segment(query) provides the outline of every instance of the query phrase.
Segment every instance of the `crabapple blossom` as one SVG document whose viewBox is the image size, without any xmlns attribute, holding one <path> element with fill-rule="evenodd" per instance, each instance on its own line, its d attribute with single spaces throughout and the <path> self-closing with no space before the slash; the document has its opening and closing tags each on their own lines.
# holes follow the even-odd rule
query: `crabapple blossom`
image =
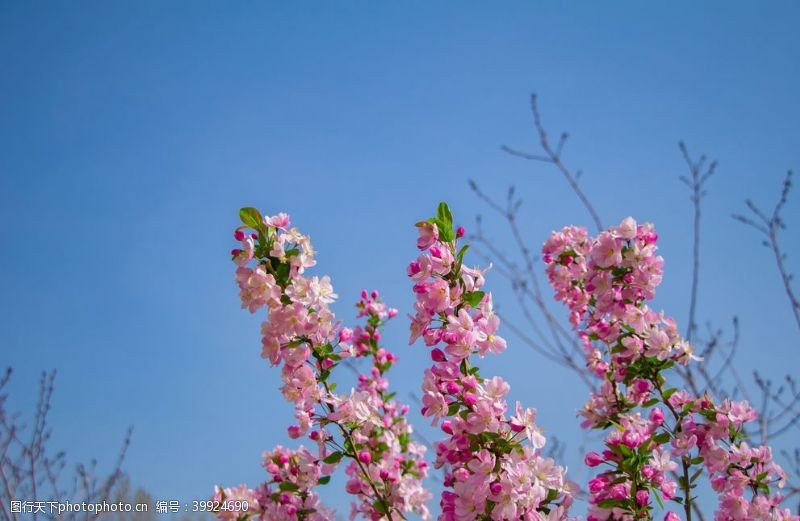
<svg viewBox="0 0 800 521">
<path fill-rule="evenodd" d="M 639 224 L 630 217 L 592 238 L 584 228 L 571 226 L 552 234 L 542 248 L 547 277 L 583 345 L 587 370 L 598 382 L 580 413 L 583 428 L 604 431 L 603 448 L 585 453 L 584 464 L 596 472 L 587 483 L 589 505 L 587 521 L 652 520 L 659 508 L 664 521 L 680 521 L 679 510 L 691 521 L 699 478 L 705 476 L 718 498 L 714 521 L 800 521 L 799 517 L 782 506 L 785 472 L 774 462 L 771 447 L 751 445 L 744 428 L 759 415 L 746 401 L 718 400 L 669 385 L 670 370 L 699 360 L 671 317 L 648 307 L 663 276 L 664 261 L 657 253 L 658 236 L 652 224 Z M 255 208 L 240 210 L 242 224 L 233 233 L 238 246 L 231 252 L 242 308 L 264 315 L 261 331 L 262 356 L 280 369 L 280 394 L 293 405 L 296 422 L 287 429 L 288 438 L 308 441 L 294 450 L 278 446 L 262 455 L 267 481 L 252 489 L 244 485 L 215 489 L 214 499 L 239 509 L 216 511 L 219 520 L 321 521 L 334 519 L 334 513 L 320 502 L 317 487 L 328 483 L 339 465 L 343 463 L 344 489 L 353 499 L 349 518 L 396 521 L 412 513 L 428 520 L 430 492 L 422 485 L 428 471 L 424 447 L 413 440 L 407 406 L 396 400 L 386 375 L 398 359 L 382 342 L 382 328 L 399 313 L 385 304 L 377 291 L 362 291 L 356 306 L 357 325 L 343 326 L 330 308 L 338 297 L 329 277 L 305 274 L 317 263 L 310 239 L 292 226 L 288 214 L 263 217 Z M 510 385 L 501 376 L 483 377 L 476 363 L 484 357 L 501 354 L 507 347 L 490 292 L 485 291 L 487 269 L 463 265 L 469 245 L 459 244 L 467 230 L 454 226 L 450 208 L 441 202 L 436 216 L 417 224 L 419 256 L 406 267 L 415 300 L 410 320 L 409 345 L 421 340 L 428 347 L 432 365 L 422 372 L 421 414 L 444 434 L 434 445 L 434 467 L 443 471 L 439 521 L 566 521 L 578 487 L 566 479 L 566 470 L 541 453 L 546 441 L 536 421 L 536 410 L 517 402 L 509 408 Z M 345 363 L 358 374 L 350 390 L 339 393 L 331 376 Z"/>
<path fill-rule="evenodd" d="M 491 294 L 482 291 L 485 270 L 463 266 L 467 246 L 458 247 L 458 239 L 465 234 L 463 228 L 454 231 L 451 212 L 444 202 L 439 207 L 437 216 L 417 225 L 419 231 L 418 248 L 424 252 L 409 265 L 407 272 L 414 283 L 415 314 L 411 317 L 411 343 L 421 337 L 430 348 L 434 364 L 423 373 L 422 415 L 429 417 L 448 436 L 436 445 L 435 467 L 446 469 L 439 519 L 445 521 L 528 519 L 566 519 L 568 509 L 573 499 L 573 486 L 566 480 L 565 470 L 540 453 L 546 440 L 535 423 L 536 411 L 517 403 L 512 417 L 507 417 L 508 405 L 505 399 L 510 386 L 500 377 L 482 378 L 473 358 L 501 353 L 506 347 L 506 341 L 498 335 L 499 318 L 493 311 Z"/>
<path fill-rule="evenodd" d="M 314 488 L 330 481 L 330 475 L 342 459 L 348 459 L 346 491 L 355 496 L 350 518 L 360 516 L 373 520 L 403 518 L 405 513 L 415 512 L 425 519 L 429 517 L 426 503 L 430 496 L 420 483 L 427 474 L 427 464 L 423 458 L 425 448 L 411 439 L 412 429 L 405 417 L 409 408 L 393 399 L 385 374 L 397 360 L 396 356 L 380 344 L 381 330 L 386 321 L 397 315 L 397 310 L 386 306 L 377 292 L 363 292 L 357 306 L 357 317 L 366 319 L 364 326 L 342 327 L 329 307 L 337 298 L 329 277 L 305 277 L 305 271 L 316 264 L 310 239 L 291 226 L 289 215 L 283 214 L 265 218 L 254 208 L 244 208 L 240 213 L 244 225 L 233 234 L 243 245 L 232 252 L 242 305 L 252 313 L 265 309 L 266 319 L 262 325 L 262 356 L 281 369 L 281 395 L 294 405 L 297 423 L 288 427 L 288 436 L 293 439 L 306 436 L 316 445 L 316 454 L 304 448 L 292 452 L 280 447 L 264 454 L 264 467 L 273 477 L 253 491 L 244 486 L 231 489 L 217 488 L 217 499 L 247 498 L 252 508 L 234 515 L 227 511 L 218 512 L 219 519 L 312 520 L 333 519 L 333 513 L 320 504 Z M 370 362 L 370 371 L 358 375 L 358 383 L 348 396 L 336 394 L 329 375 L 343 360 L 365 358 Z"/>
<path fill-rule="evenodd" d="M 782 488 L 786 473 L 773 461 L 770 447 L 749 447 L 742 427 L 758 416 L 746 402 L 724 401 L 717 406 L 709 395 L 696 396 L 668 385 L 666 375 L 675 364 L 686 365 L 697 359 L 690 344 L 681 338 L 674 320 L 648 307 L 662 278 L 664 260 L 656 254 L 657 233 L 651 224 L 638 224 L 630 217 L 592 239 L 584 228 L 568 227 L 553 233 L 541 248 L 548 278 L 557 299 L 567 306 L 571 321 L 584 345 L 587 369 L 601 381 L 582 410 L 584 428 L 608 430 L 602 455 L 592 451 L 586 455 L 586 466 L 606 468 L 589 482 L 590 501 L 589 520 L 624 519 L 652 519 L 652 496 L 657 502 L 672 501 L 683 507 L 687 520 L 692 516 L 693 491 L 704 469 L 719 498 L 715 521 L 744 520 L 799 520 L 781 505 L 782 495 L 776 490 Z M 665 521 L 678 521 L 677 514 L 668 511 Z"/>
</svg>

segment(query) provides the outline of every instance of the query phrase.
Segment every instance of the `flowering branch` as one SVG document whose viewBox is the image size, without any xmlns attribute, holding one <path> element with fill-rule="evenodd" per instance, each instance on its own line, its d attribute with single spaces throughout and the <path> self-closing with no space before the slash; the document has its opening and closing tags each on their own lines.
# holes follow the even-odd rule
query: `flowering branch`
<svg viewBox="0 0 800 521">
<path fill-rule="evenodd" d="M 320 504 L 313 487 L 328 483 L 332 472 L 343 458 L 348 459 L 346 491 L 357 498 L 351 516 L 361 513 L 372 519 L 404 519 L 407 511 L 429 516 L 425 504 L 429 495 L 420 485 L 427 472 L 422 447 L 410 440 L 411 428 L 405 418 L 408 408 L 394 401 L 384 375 L 397 358 L 379 344 L 381 327 L 398 313 L 381 302 L 376 291 L 369 294 L 365 291 L 357 305 L 359 317 L 366 317 L 367 325 L 353 329 L 340 326 L 329 306 L 337 297 L 328 277 L 304 277 L 305 270 L 315 265 L 314 252 L 308 237 L 289 227 L 289 217 L 285 214 L 264 218 L 255 208 L 243 208 L 239 214 L 244 224 L 235 230 L 235 237 L 242 245 L 232 252 L 243 307 L 253 312 L 266 307 L 267 319 L 262 326 L 262 356 L 282 368 L 282 395 L 294 405 L 298 423 L 288 428 L 290 438 L 306 436 L 318 445 L 317 456 L 302 447 L 296 451 L 288 451 L 280 447 L 264 454 L 264 466 L 273 478 L 253 491 L 244 486 L 233 489 L 217 489 L 217 498 L 224 503 L 247 504 L 245 508 L 217 512 L 220 519 L 236 519 L 258 515 L 269 518 L 312 521 L 332 519 L 332 512 Z M 344 359 L 369 358 L 372 364 L 369 374 L 360 374 L 358 386 L 348 396 L 335 394 L 336 383 L 331 381 L 331 375 Z M 339 437 L 327 431 L 331 425 Z"/>
<path fill-rule="evenodd" d="M 584 228 L 569 227 L 554 233 L 541 249 L 549 280 L 559 300 L 569 308 L 569 318 L 584 343 L 588 369 L 603 382 L 582 411 L 585 428 L 608 430 L 602 455 L 591 451 L 584 462 L 591 467 L 602 465 L 610 467 L 590 481 L 590 521 L 621 518 L 652 519 L 651 496 L 660 504 L 670 500 L 682 505 L 687 521 L 691 520 L 696 482 L 705 470 L 720 499 L 715 519 L 799 519 L 781 506 L 784 497 L 774 489 L 783 487 L 787 475 L 773 460 L 769 446 L 749 447 L 743 426 L 757 418 L 757 413 L 748 403 L 725 400 L 718 406 L 709 394 L 698 396 L 668 385 L 667 370 L 698 359 L 689 343 L 682 339 L 673 320 L 647 307 L 662 277 L 663 259 L 656 255 L 657 234 L 651 224 L 638 225 L 631 217 L 591 239 Z M 677 483 L 667 476 L 678 468 L 675 459 L 681 460 Z M 666 521 L 677 520 L 675 513 L 667 512 Z M 669 411 L 670 419 L 665 418 L 664 408 Z M 682 496 L 675 495 L 679 486 Z"/>
<path fill-rule="evenodd" d="M 566 519 L 574 487 L 565 479 L 565 470 L 540 454 L 546 440 L 535 423 L 536 411 L 517 403 L 514 417 L 506 418 L 507 404 L 505 398 L 511 387 L 500 377 L 483 378 L 473 358 L 502 352 L 506 347 L 506 341 L 498 335 L 499 318 L 493 311 L 491 294 L 483 291 L 485 270 L 465 267 L 464 258 L 469 246 L 459 246 L 458 241 L 465 233 L 464 228 L 453 229 L 453 216 L 445 203 L 441 203 L 435 217 L 417 224 L 420 236 L 416 244 L 424 253 L 408 266 L 408 274 L 414 282 L 415 315 L 411 317 L 410 345 L 421 337 L 430 348 L 434 365 L 425 372 L 423 382 L 423 414 L 449 436 L 437 444 L 435 467 L 448 467 L 444 482 L 446 489 L 442 494 L 440 520 L 475 520 L 536 519 L 543 515 L 554 520 Z"/>
</svg>

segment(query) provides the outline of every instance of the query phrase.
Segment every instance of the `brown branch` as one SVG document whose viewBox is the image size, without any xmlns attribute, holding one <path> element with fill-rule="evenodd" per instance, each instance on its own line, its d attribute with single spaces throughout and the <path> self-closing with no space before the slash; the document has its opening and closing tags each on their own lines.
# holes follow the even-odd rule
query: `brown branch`
<svg viewBox="0 0 800 521">
<path fill-rule="evenodd" d="M 544 155 L 531 154 L 513 149 L 505 145 L 501 145 L 501 150 L 518 157 L 553 164 L 558 170 L 589 213 L 598 231 L 604 229 L 598 214 L 588 198 L 578 184 L 579 171 L 574 174 L 566 167 L 561 158 L 563 147 L 568 137 L 568 133 L 562 133 L 554 150 L 549 141 L 548 135 L 541 121 L 541 115 L 537 103 L 537 98 L 534 93 L 531 97 L 531 109 L 538 138 Z"/>
<path fill-rule="evenodd" d="M 771 250 L 774 256 L 778 271 L 793 314 L 798 327 L 800 329 L 800 302 L 795 294 L 791 284 L 793 275 L 787 270 L 785 263 L 786 255 L 782 250 L 779 240 L 779 231 L 787 229 L 781 213 L 788 200 L 788 196 L 792 186 L 792 178 L 793 172 L 789 170 L 784 180 L 780 196 L 770 216 L 768 216 L 750 200 L 746 200 L 746 205 L 752 215 L 733 214 L 734 219 L 757 230 L 766 237 L 763 244 Z"/>
</svg>

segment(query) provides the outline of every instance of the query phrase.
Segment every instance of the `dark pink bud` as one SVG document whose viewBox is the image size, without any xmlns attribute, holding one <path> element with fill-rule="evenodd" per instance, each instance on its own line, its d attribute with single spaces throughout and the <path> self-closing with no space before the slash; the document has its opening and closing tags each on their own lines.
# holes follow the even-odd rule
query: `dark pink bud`
<svg viewBox="0 0 800 521">
<path fill-rule="evenodd" d="M 502 485 L 498 482 L 493 482 L 490 486 L 490 490 L 492 494 L 497 495 L 499 495 L 502 491 Z"/>
<path fill-rule="evenodd" d="M 459 238 L 463 237 L 465 234 L 465 229 L 463 226 L 459 226 L 457 229 L 456 233 L 456 237 Z"/>
<path fill-rule="evenodd" d="M 472 407 L 476 404 L 478 399 L 476 395 L 471 393 L 466 393 L 464 396 L 464 402 L 468 407 Z"/>
<path fill-rule="evenodd" d="M 441 427 L 442 431 L 450 435 L 452 435 L 454 431 L 453 432 L 452 426 L 452 422 L 448 420 L 447 420 L 443 422 L 442 421 Z"/>
<path fill-rule="evenodd" d="M 368 450 L 362 450 L 358 452 L 358 459 L 361 463 L 368 464 L 371 462 L 371 454 Z"/>
<path fill-rule="evenodd" d="M 436 348 L 431 351 L 431 358 L 436 362 L 443 362 L 447 361 L 447 359 L 444 353 L 441 349 Z"/>
<path fill-rule="evenodd" d="M 379 295 L 379 292 L 377 290 L 373 290 L 371 293 L 371 296 L 373 299 L 377 299 Z"/>
<path fill-rule="evenodd" d="M 238 229 L 234 231 L 234 238 L 239 241 L 240 241 L 244 240 L 245 236 L 245 234 L 242 230 Z"/>
<path fill-rule="evenodd" d="M 339 332 L 339 340 L 343 342 L 347 342 L 353 339 L 353 330 L 349 328 L 342 328 Z"/>
<path fill-rule="evenodd" d="M 604 462 L 603 457 L 593 451 L 587 454 L 584 460 L 585 464 L 590 467 L 595 467 L 599 465 Z"/>
<path fill-rule="evenodd" d="M 662 409 L 658 408 L 654 408 L 649 415 L 650 420 L 654 423 L 658 425 L 662 424 L 664 420 L 664 414 Z"/>
<path fill-rule="evenodd" d="M 452 394 L 456 394 L 461 390 L 461 386 L 455 382 L 453 381 L 449 381 L 451 382 L 448 382 L 446 387 L 447 393 Z"/>
<path fill-rule="evenodd" d="M 595 493 L 602 491 L 606 487 L 606 483 L 601 479 L 595 478 L 589 481 L 589 488 L 590 492 Z"/>
</svg>

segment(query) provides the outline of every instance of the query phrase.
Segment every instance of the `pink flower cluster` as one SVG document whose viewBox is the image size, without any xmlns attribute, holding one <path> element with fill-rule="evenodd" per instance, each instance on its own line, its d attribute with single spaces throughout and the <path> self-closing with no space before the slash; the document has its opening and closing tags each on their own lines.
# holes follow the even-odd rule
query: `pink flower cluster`
<svg viewBox="0 0 800 521">
<path fill-rule="evenodd" d="M 651 224 L 638 225 L 631 217 L 591 239 L 584 228 L 570 227 L 553 233 L 542 249 L 548 278 L 558 299 L 569 308 L 569 318 L 584 342 L 587 367 L 601 382 L 582 411 L 584 427 L 609 430 L 602 453 L 589 452 L 584 462 L 591 467 L 602 466 L 606 469 L 590 481 L 590 521 L 652 518 L 653 501 L 671 500 L 682 506 L 688 519 L 692 515 L 693 490 L 704 467 L 713 488 L 720 497 L 714 520 L 800 520 L 787 509 L 780 509 L 782 496 L 774 490 L 783 486 L 785 473 L 773 460 L 769 447 L 749 447 L 742 427 L 758 416 L 746 402 L 727 401 L 717 406 L 709 395 L 693 396 L 687 391 L 669 387 L 664 373 L 675 365 L 697 360 L 691 345 L 682 339 L 673 320 L 647 306 L 662 278 L 663 259 L 656 255 L 657 234 Z M 667 512 L 666 521 L 677 521 L 677 513 Z"/>
<path fill-rule="evenodd" d="M 307 437 L 319 446 L 316 457 L 303 448 L 293 453 L 280 449 L 264 454 L 264 464 L 273 479 L 254 491 L 244 488 L 218 490 L 218 496 L 256 498 L 257 509 L 242 513 L 246 519 L 256 514 L 260 519 L 301 520 L 333 519 L 330 512 L 320 506 L 312 487 L 329 482 L 331 472 L 343 458 L 348 458 L 346 491 L 356 496 L 351 518 L 361 515 L 372 520 L 404 518 L 404 513 L 414 512 L 426 519 L 429 515 L 425 504 L 431 495 L 421 485 L 427 471 L 423 447 L 411 440 L 412 430 L 405 417 L 408 408 L 394 400 L 384 375 L 396 360 L 395 356 L 380 345 L 380 328 L 398 312 L 382 303 L 377 292 L 364 292 L 357 305 L 359 317 L 366 317 L 366 325 L 352 329 L 340 326 L 329 306 L 337 298 L 328 277 L 305 277 L 304 270 L 315 265 L 314 252 L 309 239 L 290 226 L 289 217 L 285 214 L 264 218 L 252 207 L 240 211 L 243 224 L 233 233 L 242 246 L 232 251 L 243 308 L 253 313 L 265 307 L 268 316 L 262 326 L 262 356 L 281 368 L 283 397 L 294 404 L 297 423 L 287 430 L 291 438 Z M 334 394 L 336 384 L 330 381 L 331 372 L 342 363 L 350 363 L 359 358 L 369 358 L 371 371 L 359 375 L 357 387 L 347 395 Z M 219 512 L 220 519 L 229 513 Z"/>
<path fill-rule="evenodd" d="M 224 521 L 238 521 L 243 518 L 255 518 L 269 520 L 285 520 L 304 519 L 310 521 L 329 521 L 335 519 L 332 511 L 322 505 L 313 489 L 318 483 L 328 481 L 332 466 L 319 464 L 317 456 L 302 447 L 296 451 L 289 450 L 279 446 L 272 451 L 264 452 L 264 466 L 268 473 L 272 475 L 272 479 L 255 489 L 250 489 L 245 485 L 229 488 L 216 487 L 214 499 L 227 506 L 218 512 L 218 518 Z M 240 510 L 228 509 L 227 505 L 246 504 L 248 506 Z"/>
<path fill-rule="evenodd" d="M 456 520 L 565 519 L 572 500 L 573 485 L 565 479 L 565 470 L 540 454 L 545 439 L 535 423 L 536 411 L 517 404 L 513 415 L 508 418 L 506 397 L 510 386 L 500 377 L 484 379 L 472 363 L 473 355 L 483 356 L 502 352 L 506 346 L 505 340 L 497 334 L 500 318 L 493 312 L 491 295 L 482 291 L 485 270 L 464 267 L 462 263 L 467 247 L 458 248 L 457 241 L 464 233 L 463 228 L 453 231 L 450 209 L 443 202 L 436 217 L 418 224 L 419 234 L 417 245 L 423 252 L 408 268 L 408 275 L 414 282 L 416 316 L 411 316 L 411 343 L 422 336 L 426 345 L 434 348 L 431 352 L 434 365 L 425 372 L 423 383 L 423 412 L 449 436 L 436 445 L 436 468 L 446 467 L 445 490 L 442 494 L 440 520 Z"/>
</svg>

